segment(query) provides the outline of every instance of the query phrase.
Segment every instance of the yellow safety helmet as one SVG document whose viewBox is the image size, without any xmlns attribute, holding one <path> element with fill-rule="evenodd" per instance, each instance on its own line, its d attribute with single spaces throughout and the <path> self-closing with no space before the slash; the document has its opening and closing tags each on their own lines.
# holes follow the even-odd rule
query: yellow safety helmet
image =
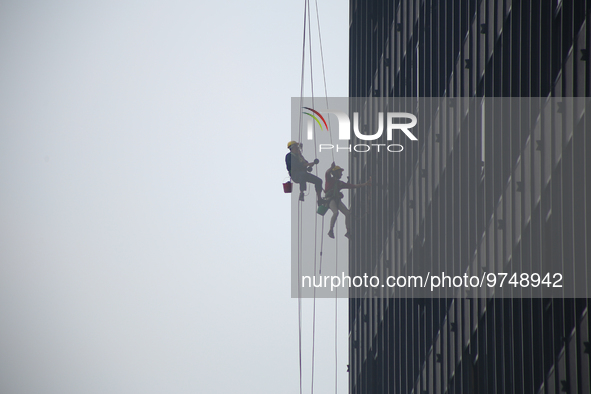
<svg viewBox="0 0 591 394">
<path fill-rule="evenodd" d="M 332 170 L 332 172 L 340 171 L 344 171 L 344 169 L 339 166 L 335 166 Z"/>
<path fill-rule="evenodd" d="M 292 145 L 297 144 L 299 144 L 295 141 L 289 141 L 287 144 L 287 148 L 290 149 Z"/>
</svg>

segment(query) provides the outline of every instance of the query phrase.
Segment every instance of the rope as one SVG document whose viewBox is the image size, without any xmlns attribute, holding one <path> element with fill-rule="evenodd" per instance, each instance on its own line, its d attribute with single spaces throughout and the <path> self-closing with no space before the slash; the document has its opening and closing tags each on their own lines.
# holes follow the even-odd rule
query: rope
<svg viewBox="0 0 591 394">
<path fill-rule="evenodd" d="M 321 36 L 321 32 L 320 25 L 318 7 L 317 0 L 315 0 L 316 15 L 319 40 L 320 51 L 323 76 L 324 88 L 325 92 L 326 106 L 328 109 L 328 97 L 326 81 L 325 66 L 324 64 L 323 51 Z M 332 131 L 331 133 L 332 128 L 330 124 L 330 117 L 328 117 L 329 133 L 331 145 L 333 145 L 332 136 Z M 331 149 L 332 161 L 335 161 L 334 153 L 334 149 Z"/>
<path fill-rule="evenodd" d="M 298 312 L 299 338 L 299 364 L 300 394 L 302 394 L 302 381 L 303 377 L 302 362 L 302 305 L 301 282 L 302 256 L 302 239 L 303 229 L 301 201 L 298 201 Z M 311 31 L 311 20 L 309 0 L 304 0 L 304 23 L 302 57 L 301 87 L 300 96 L 300 108 L 303 107 L 305 67 L 306 27 L 308 30 L 308 36 L 310 71 L 310 80 L 312 107 L 314 107 L 314 92 L 313 69 Z M 314 392 L 315 337 L 316 321 L 316 287 L 314 287 L 312 342 L 311 394 Z M 338 342 L 337 332 L 338 324 L 338 311 L 337 313 L 338 300 L 337 293 L 335 293 L 335 393 L 337 392 L 338 370 L 338 352 L 337 348 Z M 326 76 L 324 62 L 320 29 L 320 25 L 317 0 L 315 0 L 315 4 L 319 38 L 326 103 L 328 108 L 328 99 L 326 83 Z M 315 214 L 314 257 L 314 275 L 316 275 L 317 264 L 318 218 Z M 323 256 L 324 222 L 324 216 L 322 220 L 320 246 L 319 273 L 321 273 Z M 298 137 L 300 142 L 302 141 L 302 126 L 303 114 L 300 110 Z M 335 245 L 336 251 L 336 259 L 335 264 L 338 270 L 338 240 Z M 313 136 L 314 146 L 316 146 L 316 133 L 314 128 Z M 330 125 L 329 128 L 329 133 L 331 144 L 333 140 Z M 315 160 L 318 158 L 316 149 L 314 149 Z M 335 161 L 334 152 L 331 150 L 333 162 Z M 315 171 L 316 176 L 318 176 L 318 166 L 316 166 Z"/>
<path fill-rule="evenodd" d="M 302 380 L 302 310 L 301 287 L 301 229 L 301 202 L 298 200 L 298 315 L 299 337 L 299 392 L 302 394 L 303 383 Z M 305 67 L 304 69 L 305 61 L 306 23 L 308 2 L 305 0 L 304 15 L 303 44 L 302 51 L 301 91 L 300 92 L 300 107 L 302 107 L 303 103 Z M 300 110 L 299 123 L 299 134 L 298 141 L 302 141 L 302 121 L 303 115 Z"/>
<path fill-rule="evenodd" d="M 303 43 L 302 54 L 302 64 L 301 79 L 300 102 L 300 109 L 303 105 L 304 88 L 305 64 L 305 55 L 306 33 L 306 26 L 307 14 L 308 0 L 305 0 L 304 15 Z M 302 121 L 303 115 L 300 110 L 299 123 L 299 132 L 298 141 L 301 142 L 302 140 Z"/>
<path fill-rule="evenodd" d="M 337 394 L 338 382 L 338 343 L 337 339 L 338 331 L 338 286 L 335 292 L 335 394 Z M 338 227 L 336 231 L 335 242 L 335 272 L 338 276 Z"/>
<path fill-rule="evenodd" d="M 314 91 L 313 67 L 312 51 L 311 32 L 311 26 L 310 22 L 311 20 L 310 11 L 309 0 L 305 0 L 308 4 L 308 31 L 309 51 L 310 73 L 310 84 L 311 90 L 312 108 L 315 108 Z M 316 137 L 315 126 L 313 130 L 313 138 L 314 146 L 316 146 Z M 315 147 L 314 149 L 315 159 L 317 159 L 317 152 Z M 316 177 L 318 175 L 318 168 L 316 165 L 315 170 Z"/>
<path fill-rule="evenodd" d="M 300 394 L 302 394 L 302 320 L 301 289 L 301 237 L 301 215 L 300 202 L 298 201 L 298 261 L 298 316 L 299 338 L 299 374 L 300 390 Z"/>
<path fill-rule="evenodd" d="M 311 373 L 311 394 L 314 394 L 314 374 L 315 352 L 315 345 L 316 301 L 316 288 L 314 285 L 313 296 L 313 313 L 312 336 L 312 350 Z M 313 68 L 312 54 L 311 27 L 310 19 L 311 21 L 309 0 L 306 0 L 308 13 L 308 31 L 310 74 L 310 83 L 312 103 L 312 107 L 314 107 L 314 91 Z M 315 231 L 314 240 L 314 275 L 316 275 L 317 261 L 316 257 L 317 255 L 317 241 L 318 217 L 316 214 L 314 226 Z M 314 147 L 316 146 L 316 133 L 314 127 L 313 136 Z M 315 169 L 315 173 L 318 177 L 318 167 L 316 164 Z M 316 147 L 314 150 L 315 159 L 317 159 Z M 321 248 L 320 254 L 322 254 L 322 250 Z"/>
<path fill-rule="evenodd" d="M 338 286 L 335 293 L 335 394 L 338 392 Z M 322 68 L 326 106 L 328 109 L 328 94 L 327 90 L 325 66 L 323 54 L 323 48 L 322 44 L 320 22 L 319 17 L 318 4 L 317 0 L 315 0 L 315 4 L 317 24 Z M 338 274 L 338 228 L 337 230 L 337 235 L 335 238 L 335 273 Z M 320 261 L 320 269 L 321 271 L 322 259 L 322 255 L 324 231 L 324 218 L 323 216 L 322 225 L 321 258 Z M 333 147 L 332 128 L 330 121 L 330 116 L 328 117 L 330 142 Z M 332 162 L 335 162 L 334 149 L 331 149 Z"/>
</svg>

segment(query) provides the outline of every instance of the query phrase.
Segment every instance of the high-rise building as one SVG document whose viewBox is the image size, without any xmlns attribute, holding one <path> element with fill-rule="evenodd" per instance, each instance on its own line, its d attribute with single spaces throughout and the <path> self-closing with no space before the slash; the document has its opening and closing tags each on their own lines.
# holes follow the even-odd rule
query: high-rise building
<svg viewBox="0 0 591 394">
<path fill-rule="evenodd" d="M 350 196 L 355 229 L 350 245 L 349 270 L 353 275 L 362 265 L 378 271 L 415 264 L 434 269 L 452 263 L 462 273 L 475 263 L 480 267 L 505 267 L 516 262 L 532 267 L 561 267 L 581 278 L 575 298 L 532 298 L 520 288 L 515 297 L 401 298 L 350 298 L 350 393 L 591 393 L 591 356 L 589 314 L 591 246 L 591 127 L 586 116 L 591 93 L 590 58 L 591 5 L 585 0 L 350 0 L 350 97 L 412 98 L 429 97 L 469 102 L 457 118 L 440 116 L 422 131 L 418 142 L 402 154 L 350 153 L 351 181 L 359 184 L 371 175 L 374 181 L 369 208 L 355 193 Z M 470 125 L 478 122 L 469 109 L 482 107 L 501 97 L 490 126 L 475 134 Z M 431 100 L 430 113 L 436 113 L 439 101 Z M 503 126 L 518 119 L 519 128 Z M 553 99 L 554 110 L 546 113 Z M 560 126 L 552 123 L 560 115 Z"/>
</svg>

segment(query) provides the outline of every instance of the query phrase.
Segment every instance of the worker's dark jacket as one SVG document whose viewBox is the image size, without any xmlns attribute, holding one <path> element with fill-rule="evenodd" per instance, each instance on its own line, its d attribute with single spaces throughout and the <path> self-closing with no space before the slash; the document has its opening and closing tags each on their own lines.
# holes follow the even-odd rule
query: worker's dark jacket
<svg viewBox="0 0 591 394">
<path fill-rule="evenodd" d="M 293 173 L 303 172 L 307 172 L 307 169 L 305 164 L 296 156 L 293 161 L 292 158 L 292 154 L 291 152 L 286 155 L 285 162 L 286 160 L 286 167 L 291 177 Z"/>
<path fill-rule="evenodd" d="M 294 182 L 299 183 L 300 185 L 300 190 L 305 191 L 307 182 L 311 183 L 315 185 L 315 190 L 319 193 L 322 189 L 322 180 L 319 178 L 307 172 L 307 167 L 304 161 L 290 152 L 286 156 L 285 160 L 287 169 Z"/>
</svg>

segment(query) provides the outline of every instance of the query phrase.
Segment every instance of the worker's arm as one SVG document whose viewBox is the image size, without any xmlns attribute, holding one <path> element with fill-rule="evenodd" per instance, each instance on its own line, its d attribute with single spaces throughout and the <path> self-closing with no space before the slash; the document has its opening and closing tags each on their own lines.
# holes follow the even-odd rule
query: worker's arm
<svg viewBox="0 0 591 394">
<path fill-rule="evenodd" d="M 340 182 L 339 188 L 342 189 L 355 189 L 371 185 L 372 183 L 371 176 L 368 181 L 362 184 L 352 184 L 344 182 Z"/>
<path fill-rule="evenodd" d="M 332 178 L 332 171 L 333 169 L 336 165 L 334 161 L 333 161 L 330 167 L 325 173 L 325 178 L 328 179 L 329 177 Z"/>
<path fill-rule="evenodd" d="M 306 165 L 306 167 L 312 167 L 314 165 L 319 163 L 319 161 L 320 160 L 316 159 L 312 162 L 309 162 L 305 161 Z"/>
</svg>

